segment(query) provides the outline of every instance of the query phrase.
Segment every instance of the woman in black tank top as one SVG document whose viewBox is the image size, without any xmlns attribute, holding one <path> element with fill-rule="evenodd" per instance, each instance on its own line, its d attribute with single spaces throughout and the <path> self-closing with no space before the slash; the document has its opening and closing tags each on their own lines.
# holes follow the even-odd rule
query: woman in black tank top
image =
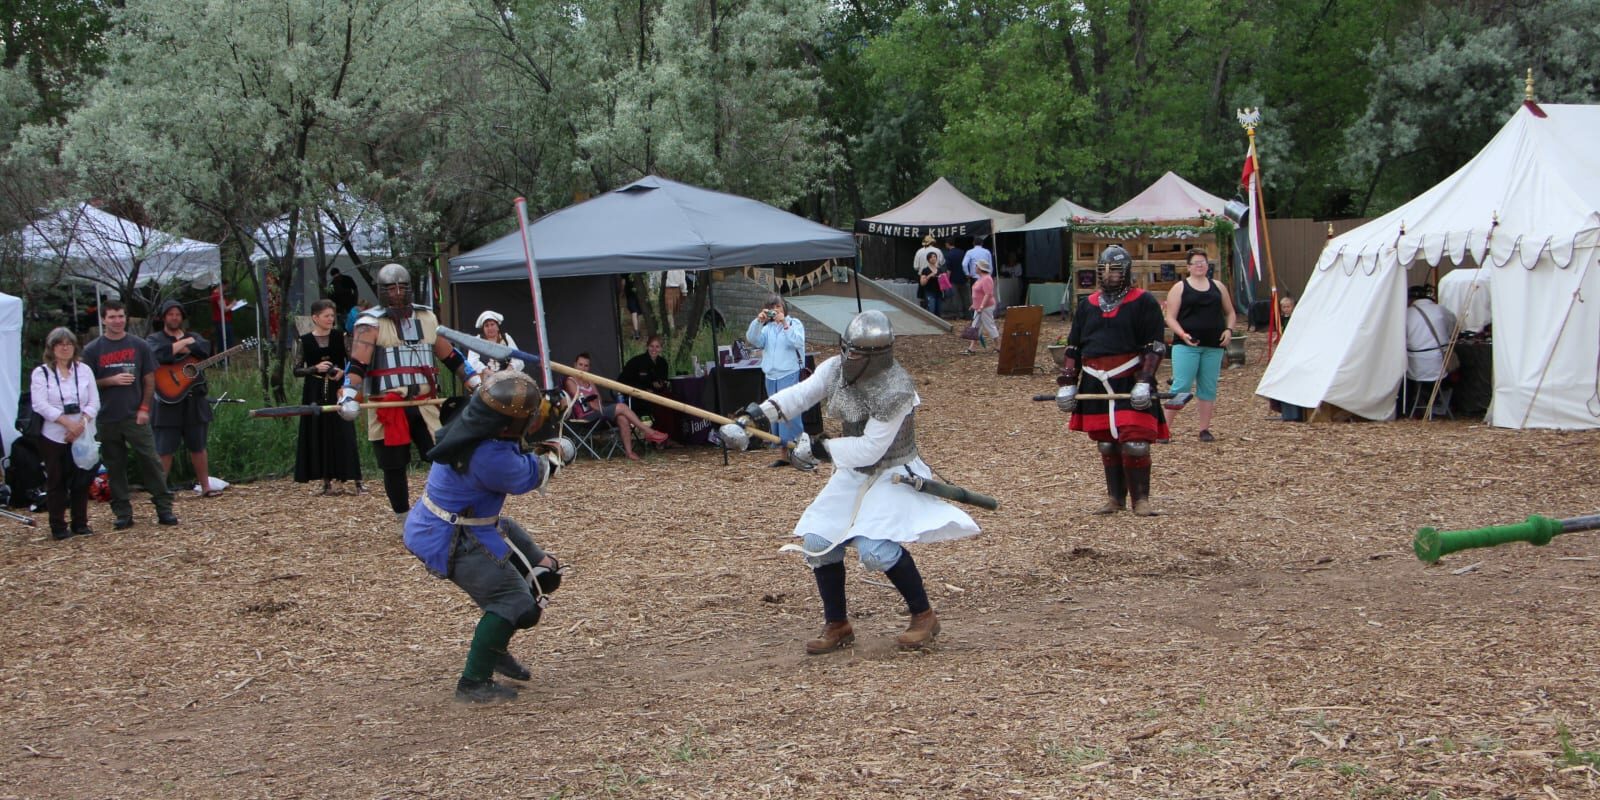
<svg viewBox="0 0 1600 800">
<path fill-rule="evenodd" d="M 1214 410 L 1223 352 L 1231 337 L 1236 320 L 1235 310 L 1225 286 L 1210 279 L 1210 261 L 1204 252 L 1190 251 L 1188 258 L 1189 276 L 1169 290 L 1166 306 L 1166 322 L 1177 338 L 1173 351 L 1174 391 L 1186 391 L 1193 384 L 1199 416 L 1199 439 L 1209 442 L 1214 439 L 1209 429 Z M 1169 427 L 1177 416 L 1176 409 L 1168 408 Z"/>
</svg>

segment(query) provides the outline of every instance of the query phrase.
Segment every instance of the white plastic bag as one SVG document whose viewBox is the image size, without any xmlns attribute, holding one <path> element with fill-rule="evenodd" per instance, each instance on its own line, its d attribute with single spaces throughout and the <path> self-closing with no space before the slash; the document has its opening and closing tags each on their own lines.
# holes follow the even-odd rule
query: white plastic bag
<svg viewBox="0 0 1600 800">
<path fill-rule="evenodd" d="M 93 419 L 85 419 L 83 433 L 74 440 L 71 445 L 71 452 L 73 460 L 77 467 L 84 470 L 94 469 L 100 462 L 100 446 L 96 436 L 96 429 Z"/>
</svg>

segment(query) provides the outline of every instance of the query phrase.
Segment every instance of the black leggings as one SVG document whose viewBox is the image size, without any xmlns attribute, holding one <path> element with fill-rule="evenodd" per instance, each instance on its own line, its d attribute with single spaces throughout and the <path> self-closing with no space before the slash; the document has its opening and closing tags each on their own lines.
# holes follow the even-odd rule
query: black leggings
<svg viewBox="0 0 1600 800">
<path fill-rule="evenodd" d="M 381 439 L 372 441 L 377 462 L 382 472 L 385 492 L 393 510 L 398 514 L 407 513 L 410 508 L 408 472 L 413 445 L 424 458 L 434 445 L 433 437 L 419 411 L 414 408 L 407 408 L 406 415 L 412 442 L 406 445 L 384 445 Z"/>
</svg>

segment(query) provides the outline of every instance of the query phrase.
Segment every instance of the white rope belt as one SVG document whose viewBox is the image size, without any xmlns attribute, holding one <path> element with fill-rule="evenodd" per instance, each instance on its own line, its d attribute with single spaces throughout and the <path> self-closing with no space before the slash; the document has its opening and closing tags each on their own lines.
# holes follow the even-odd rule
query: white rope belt
<svg viewBox="0 0 1600 800">
<path fill-rule="evenodd" d="M 423 506 L 441 519 L 453 525 L 474 526 L 493 526 L 498 524 L 499 517 L 466 517 L 459 514 L 447 511 L 434 502 L 428 495 L 424 494 L 421 499 Z"/>
<path fill-rule="evenodd" d="M 1139 364 L 1141 357 L 1136 356 L 1112 370 L 1106 371 L 1099 370 L 1083 365 L 1080 370 L 1099 380 L 1106 395 L 1115 394 L 1108 380 L 1126 372 Z M 1118 430 L 1116 420 L 1115 399 L 1106 399 L 1108 406 L 1108 416 L 1110 431 L 1114 441 L 1118 436 Z"/>
</svg>

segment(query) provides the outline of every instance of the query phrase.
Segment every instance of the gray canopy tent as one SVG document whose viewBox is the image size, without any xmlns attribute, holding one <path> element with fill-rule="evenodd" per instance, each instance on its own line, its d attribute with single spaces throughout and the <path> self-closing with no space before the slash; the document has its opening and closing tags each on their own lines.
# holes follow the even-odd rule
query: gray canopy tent
<svg viewBox="0 0 1600 800">
<path fill-rule="evenodd" d="M 540 278 L 552 359 L 568 363 L 577 352 L 590 351 L 597 374 L 615 375 L 620 369 L 620 324 L 615 296 L 617 275 L 678 269 L 697 270 L 834 258 L 854 259 L 854 236 L 751 199 L 690 186 L 656 176 L 648 177 L 540 218 L 530 225 L 529 235 Z M 505 314 L 507 331 L 527 350 L 536 343 L 521 233 L 516 232 L 449 260 L 456 318 L 468 326 L 486 308 Z"/>
</svg>

